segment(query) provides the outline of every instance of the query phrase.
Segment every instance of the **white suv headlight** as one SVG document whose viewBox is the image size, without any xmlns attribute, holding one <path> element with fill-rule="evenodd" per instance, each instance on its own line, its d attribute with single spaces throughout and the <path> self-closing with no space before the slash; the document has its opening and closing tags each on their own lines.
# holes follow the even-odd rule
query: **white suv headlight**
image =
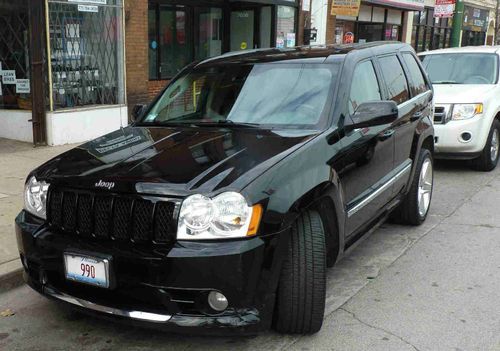
<svg viewBox="0 0 500 351">
<path fill-rule="evenodd" d="M 456 104 L 453 106 L 452 119 L 453 120 L 462 120 L 469 119 L 475 117 L 475 116 L 483 113 L 483 104 Z"/>
<path fill-rule="evenodd" d="M 27 182 L 25 186 L 25 194 L 24 198 L 25 206 L 25 210 L 36 216 L 46 220 L 46 208 L 47 196 L 49 188 L 49 184 L 43 181 L 39 182 L 35 177 L 31 177 Z"/>
<path fill-rule="evenodd" d="M 208 240 L 234 238 L 242 238 L 256 235 L 262 214 L 262 209 L 261 205 L 249 206 L 246 200 L 241 194 L 234 192 L 227 192 L 217 196 L 212 199 L 199 194 L 190 196 L 183 201 L 180 211 L 179 217 L 177 237 L 178 240 Z"/>
</svg>

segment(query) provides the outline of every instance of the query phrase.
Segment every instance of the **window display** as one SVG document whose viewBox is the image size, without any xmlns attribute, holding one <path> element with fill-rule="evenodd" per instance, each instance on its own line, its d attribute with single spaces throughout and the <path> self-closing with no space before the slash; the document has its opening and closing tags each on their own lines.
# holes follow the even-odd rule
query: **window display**
<svg viewBox="0 0 500 351">
<path fill-rule="evenodd" d="M 20 1 L 6 4 L 0 8 L 0 109 L 31 109 L 30 69 L 29 56 L 29 45 L 28 32 L 29 22 L 27 6 L 27 1 Z"/>
<path fill-rule="evenodd" d="M 123 72 L 124 68 L 122 20 L 122 0 L 109 0 L 103 4 L 88 6 L 84 6 L 75 1 L 64 3 L 57 1 L 49 1 L 50 52 L 52 91 L 52 108 L 56 109 L 95 105 L 111 105 L 124 103 L 124 91 Z"/>
</svg>

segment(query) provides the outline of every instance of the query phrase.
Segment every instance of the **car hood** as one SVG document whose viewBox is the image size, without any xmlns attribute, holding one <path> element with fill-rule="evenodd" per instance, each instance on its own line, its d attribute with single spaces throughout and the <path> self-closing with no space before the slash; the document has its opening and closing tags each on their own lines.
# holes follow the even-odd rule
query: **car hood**
<svg viewBox="0 0 500 351">
<path fill-rule="evenodd" d="M 495 85 L 467 85 L 445 84 L 434 84 L 435 99 L 435 103 L 438 104 L 465 103 L 479 103 L 484 101 L 485 97 L 495 89 Z"/>
<path fill-rule="evenodd" d="M 240 190 L 272 166 L 303 145 L 317 134 L 317 131 L 276 130 L 265 130 L 249 128 L 205 128 L 127 127 L 82 145 L 55 158 L 39 168 L 34 173 L 38 178 L 65 186 L 88 189 L 95 189 L 168 195 L 185 195 L 196 191 L 207 193 L 224 188 Z"/>
</svg>

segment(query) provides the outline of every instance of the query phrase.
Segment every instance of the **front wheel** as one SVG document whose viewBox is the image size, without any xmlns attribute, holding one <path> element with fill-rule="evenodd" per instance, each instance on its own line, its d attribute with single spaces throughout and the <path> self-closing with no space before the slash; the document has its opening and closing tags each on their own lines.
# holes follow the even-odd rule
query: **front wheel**
<svg viewBox="0 0 500 351">
<path fill-rule="evenodd" d="M 483 150 L 480 157 L 476 159 L 474 165 L 477 170 L 487 172 L 491 171 L 495 169 L 498 163 L 500 154 L 500 122 L 495 119 L 490 130 L 485 148 Z"/>
<path fill-rule="evenodd" d="M 411 183 L 409 192 L 399 207 L 392 215 L 392 218 L 397 222 L 404 224 L 408 224 L 417 226 L 423 223 L 427 217 L 430 207 L 432 198 L 433 190 L 434 173 L 433 172 L 433 159 L 432 154 L 428 149 L 422 148 L 419 156 L 418 161 L 414 176 Z"/>
<path fill-rule="evenodd" d="M 286 257 L 283 264 L 277 295 L 277 303 L 274 324 L 277 331 L 283 333 L 311 334 L 318 332 L 321 328 L 323 321 L 325 307 L 326 287 L 326 256 L 325 233 L 322 220 L 318 212 L 312 211 L 306 211 L 298 219 L 292 229 Z"/>
</svg>

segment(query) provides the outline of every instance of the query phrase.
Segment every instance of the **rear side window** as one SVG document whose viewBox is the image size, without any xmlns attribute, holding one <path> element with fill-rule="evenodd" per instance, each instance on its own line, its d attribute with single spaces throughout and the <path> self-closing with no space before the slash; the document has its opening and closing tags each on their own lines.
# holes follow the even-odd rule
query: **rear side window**
<svg viewBox="0 0 500 351">
<path fill-rule="evenodd" d="M 410 85 L 411 91 L 413 96 L 416 96 L 427 91 L 427 85 L 425 79 L 419 66 L 415 58 L 412 54 L 408 53 L 403 53 L 403 58 L 408 68 L 411 78 Z"/>
<path fill-rule="evenodd" d="M 379 59 L 389 95 L 389 99 L 394 101 L 398 104 L 401 104 L 409 99 L 409 93 L 408 86 L 404 72 L 404 71 L 398 58 L 394 55 L 390 56 L 380 57 Z"/>
<path fill-rule="evenodd" d="M 351 115 L 355 112 L 358 107 L 363 103 L 371 101 L 381 101 L 381 96 L 380 89 L 376 74 L 373 65 L 371 61 L 366 61 L 359 64 L 355 69 L 352 80 L 349 102 L 349 111 Z"/>
</svg>

